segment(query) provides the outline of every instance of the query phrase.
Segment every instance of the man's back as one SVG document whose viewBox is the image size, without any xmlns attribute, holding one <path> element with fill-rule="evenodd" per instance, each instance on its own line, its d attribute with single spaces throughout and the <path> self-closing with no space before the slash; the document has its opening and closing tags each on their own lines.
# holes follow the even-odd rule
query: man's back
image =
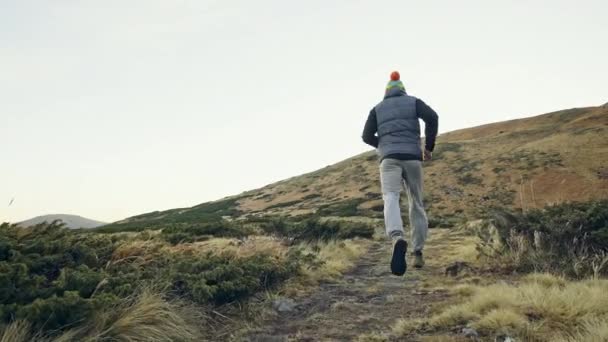
<svg viewBox="0 0 608 342">
<path fill-rule="evenodd" d="M 434 148 L 438 127 L 438 116 L 434 110 L 421 100 L 406 93 L 404 89 L 396 87 L 387 90 L 384 100 L 374 107 L 370 112 L 363 131 L 362 138 L 365 143 L 377 148 L 381 159 L 390 157 L 402 160 L 422 160 L 422 150 L 420 144 L 420 129 L 419 118 L 425 122 L 425 153 L 430 153 Z"/>
<path fill-rule="evenodd" d="M 378 104 L 375 108 L 377 126 L 378 142 L 378 150 L 381 156 L 385 157 L 392 154 L 399 153 L 405 153 L 418 156 L 421 152 L 420 141 L 420 129 L 419 118 L 416 111 L 416 98 L 400 92 L 389 92 L 383 101 Z"/>
</svg>

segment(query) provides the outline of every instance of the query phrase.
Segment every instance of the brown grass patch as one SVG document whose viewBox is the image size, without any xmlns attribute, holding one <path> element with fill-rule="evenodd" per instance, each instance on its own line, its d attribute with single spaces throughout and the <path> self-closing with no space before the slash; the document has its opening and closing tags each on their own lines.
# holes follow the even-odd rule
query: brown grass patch
<svg viewBox="0 0 608 342">
<path fill-rule="evenodd" d="M 95 318 L 83 326 L 68 331 L 53 340 L 53 342 L 74 341 L 88 341 L 92 342 L 111 341 L 153 342 L 170 341 L 196 341 L 202 338 L 198 328 L 204 324 L 204 319 L 199 313 L 181 304 L 164 300 L 160 294 L 152 290 L 146 289 L 139 294 L 128 299 L 122 307 L 117 308 L 111 312 L 99 312 Z M 201 320 L 197 323 L 197 318 Z"/>
<path fill-rule="evenodd" d="M 227 252 L 233 254 L 237 257 L 249 257 L 258 254 L 265 254 L 283 256 L 287 252 L 288 248 L 281 239 L 267 236 L 252 236 L 242 240 L 231 238 L 214 238 L 209 240 L 190 243 L 185 243 L 166 247 L 170 253 L 193 254 L 205 254 L 211 252 L 215 254 L 219 254 Z"/>
<path fill-rule="evenodd" d="M 544 274 L 535 274 L 524 277 L 517 285 L 504 283 L 485 286 L 457 286 L 451 292 L 462 297 L 462 303 L 450 306 L 429 318 L 410 321 L 399 320 L 394 328 L 394 332 L 402 336 L 423 328 L 437 331 L 450 330 L 467 325 L 477 329 L 483 336 L 493 336 L 497 334 L 506 334 L 528 341 L 604 341 L 608 339 L 608 285 L 608 280 L 593 279 L 584 281 L 568 282 L 562 278 Z"/>
</svg>

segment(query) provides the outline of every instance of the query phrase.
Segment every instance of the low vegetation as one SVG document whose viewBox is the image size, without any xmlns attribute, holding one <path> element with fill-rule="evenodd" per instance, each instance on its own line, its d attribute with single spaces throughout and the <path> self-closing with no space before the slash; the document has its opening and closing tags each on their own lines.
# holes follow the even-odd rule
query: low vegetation
<svg viewBox="0 0 608 342">
<path fill-rule="evenodd" d="M 244 301 L 260 291 L 266 291 L 285 281 L 298 276 L 315 280 L 333 276 L 344 269 L 345 259 L 323 260 L 332 256 L 331 248 L 335 253 L 356 254 L 360 249 L 349 242 L 331 242 L 356 237 L 372 237 L 373 229 L 369 225 L 312 218 L 304 221 L 262 219 L 242 221 L 219 221 L 196 224 L 172 224 L 157 232 L 106 234 L 70 230 L 57 223 L 22 228 L 8 224 L 0 224 L 0 322 L 5 340 L 11 336 L 23 335 L 22 341 L 30 339 L 62 341 L 81 340 L 80 336 L 86 336 L 92 341 L 120 340 L 147 341 L 188 340 L 205 324 L 204 316 L 198 323 L 199 328 L 193 330 L 188 317 L 193 314 L 181 315 L 185 311 L 204 313 L 210 308 L 238 301 Z M 149 339 L 129 338 L 145 334 Z"/>
<path fill-rule="evenodd" d="M 215 237 L 224 237 L 243 238 L 254 233 L 252 228 L 245 225 L 239 222 L 231 222 L 223 220 L 215 222 L 194 224 L 175 224 L 163 228 L 160 234 L 165 240 L 173 244 L 206 240 Z"/>
<path fill-rule="evenodd" d="M 478 233 L 481 240 L 478 249 L 485 262 L 495 268 L 507 269 L 523 272 L 535 271 L 561 273 L 567 276 L 579 278 L 608 274 L 608 199 L 583 203 L 567 203 L 549 206 L 542 209 L 535 209 L 522 213 L 501 210 L 492 212 L 489 218 L 491 225 Z"/>
<path fill-rule="evenodd" d="M 359 237 L 364 238 L 372 238 L 374 233 L 374 228 L 372 225 L 358 221 L 351 222 L 351 221 L 324 219 L 315 217 L 297 221 L 286 219 L 266 219 L 261 223 L 260 228 L 267 234 L 287 239 L 293 242 L 308 242 L 320 240 L 325 241 L 339 239 L 341 240 Z"/>
<path fill-rule="evenodd" d="M 442 143 L 438 143 L 435 148 L 433 152 L 433 157 L 436 161 L 437 160 L 445 158 L 447 152 L 451 152 L 455 154 L 461 151 L 462 149 L 462 144 L 450 142 L 444 142 Z"/>
<path fill-rule="evenodd" d="M 178 225 L 208 222 L 214 222 L 221 221 L 223 217 L 230 216 L 235 216 L 239 214 L 237 207 L 237 202 L 240 198 L 235 198 L 237 197 L 214 202 L 204 203 L 191 208 L 177 209 L 173 209 L 161 212 L 157 211 L 132 217 L 126 221 L 109 224 L 95 229 L 96 232 L 109 233 L 131 231 L 142 231 L 148 229 L 158 229 L 177 224 Z"/>
<path fill-rule="evenodd" d="M 205 320 L 201 313 L 190 309 L 186 306 L 176 302 L 167 302 L 156 290 L 144 289 L 141 293 L 125 299 L 122 303 L 114 307 L 101 309 L 93 314 L 93 318 L 75 328 L 69 328 L 54 336 L 45 336 L 41 333 L 33 333 L 31 323 L 22 319 L 0 326 L 0 341 L 13 342 L 60 342 L 83 341 L 151 341 L 155 342 L 168 341 L 193 341 L 201 338 L 198 327 L 201 321 Z"/>
<path fill-rule="evenodd" d="M 524 341 L 605 341 L 608 337 L 608 281 L 603 276 L 607 274 L 608 226 L 608 199 L 581 203 L 565 203 L 525 212 L 495 211 L 488 215 L 487 225 L 471 225 L 477 228 L 477 249 L 478 259 L 474 268 L 485 273 L 482 280 L 475 273 L 459 277 L 457 282 L 445 280 L 453 299 L 452 304 L 439 307 L 429 316 L 400 320 L 394 325 L 393 334 L 406 339 L 413 336 L 443 334 L 447 331 L 460 333 L 464 328 L 473 329 L 479 334 L 482 340 L 491 340 L 501 335 Z M 494 283 L 493 278 L 506 276 L 508 280 Z"/>
<path fill-rule="evenodd" d="M 428 212 L 428 222 L 429 228 L 452 228 L 457 226 L 457 225 L 462 223 L 463 219 L 456 215 L 449 215 L 433 214 L 432 212 Z"/>
<path fill-rule="evenodd" d="M 483 336 L 491 338 L 498 335 L 505 335 L 526 341 L 604 341 L 608 336 L 608 296 L 603 295 L 608 291 L 608 280 L 593 279 L 584 281 L 568 282 L 563 278 L 547 274 L 531 274 L 516 285 L 504 283 L 486 286 L 462 285 L 453 288 L 453 294 L 461 298 L 462 303 L 448 307 L 426 319 L 410 320 L 401 320 L 395 325 L 394 332 L 400 336 L 406 336 L 414 332 L 429 333 L 433 331 L 469 327 L 475 329 Z"/>
<path fill-rule="evenodd" d="M 563 163 L 562 158 L 559 152 L 550 152 L 530 150 L 523 149 L 499 156 L 497 159 L 498 164 L 513 169 L 525 171 L 533 170 L 539 168 L 545 169 L 549 167 L 563 167 Z"/>
<path fill-rule="evenodd" d="M 336 216 L 343 217 L 354 216 L 358 216 L 362 214 L 361 210 L 359 209 L 359 205 L 364 202 L 364 199 L 359 198 L 355 198 L 336 202 L 320 206 L 317 212 L 318 216 Z"/>
</svg>

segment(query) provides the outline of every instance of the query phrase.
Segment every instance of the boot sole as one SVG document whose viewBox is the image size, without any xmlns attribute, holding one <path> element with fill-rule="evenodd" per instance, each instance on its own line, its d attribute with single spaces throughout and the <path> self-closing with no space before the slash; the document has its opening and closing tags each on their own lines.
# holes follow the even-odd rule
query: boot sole
<svg viewBox="0 0 608 342">
<path fill-rule="evenodd" d="M 391 265 L 391 270 L 392 274 L 399 276 L 403 276 L 406 272 L 407 268 L 406 258 L 407 246 L 407 242 L 404 240 L 400 240 L 395 243 L 392 256 Z"/>
</svg>

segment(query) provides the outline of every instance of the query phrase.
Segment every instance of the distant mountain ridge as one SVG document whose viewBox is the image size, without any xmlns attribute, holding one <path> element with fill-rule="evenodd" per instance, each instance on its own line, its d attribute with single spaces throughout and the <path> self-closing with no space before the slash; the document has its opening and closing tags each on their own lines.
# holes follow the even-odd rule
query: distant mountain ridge
<svg viewBox="0 0 608 342">
<path fill-rule="evenodd" d="M 107 224 L 104 222 L 98 221 L 82 217 L 77 215 L 61 214 L 51 214 L 49 215 L 44 215 L 35 217 L 18 223 L 19 226 L 26 227 L 38 224 L 45 222 L 50 223 L 57 220 L 61 221 L 69 228 L 75 229 L 80 228 L 94 228 Z"/>
</svg>

